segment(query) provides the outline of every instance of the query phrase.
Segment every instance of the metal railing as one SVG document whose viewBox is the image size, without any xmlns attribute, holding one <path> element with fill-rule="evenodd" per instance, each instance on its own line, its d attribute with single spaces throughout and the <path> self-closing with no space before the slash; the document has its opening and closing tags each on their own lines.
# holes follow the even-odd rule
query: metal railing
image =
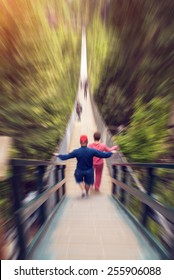
<svg viewBox="0 0 174 280">
<path fill-rule="evenodd" d="M 167 169 L 174 169 L 174 164 L 164 164 L 160 163 L 146 164 L 140 163 L 124 164 L 117 163 L 112 166 L 113 170 L 112 183 L 112 193 L 113 197 L 123 208 L 140 228 L 145 233 L 149 236 L 148 237 L 162 254 L 164 258 L 169 259 L 174 259 L 174 208 L 163 204 L 154 197 L 155 177 L 155 171 L 160 168 Z M 143 168 L 146 172 L 147 175 L 143 177 L 146 185 L 145 192 L 140 191 L 134 183 L 132 179 L 128 170 L 128 167 L 135 168 Z M 156 234 L 152 232 L 150 228 L 150 224 L 153 220 L 153 227 L 155 228 Z M 120 167 L 121 169 L 121 181 L 118 177 L 118 168 L 120 173 Z M 166 227 L 163 226 L 165 221 Z"/>
<path fill-rule="evenodd" d="M 54 181 L 52 185 L 48 189 L 45 185 L 44 180 L 44 174 L 46 167 L 53 163 L 46 161 L 31 160 L 15 159 L 11 159 L 12 175 L 12 184 L 13 206 L 13 216 L 14 220 L 13 235 L 13 244 L 15 253 L 12 258 L 17 259 L 26 259 L 32 251 L 35 246 L 40 238 L 43 231 L 54 214 L 62 202 L 65 196 L 66 191 L 65 182 L 65 165 L 55 164 L 54 177 Z M 36 196 L 30 201 L 24 203 L 25 194 L 24 193 L 24 181 L 27 175 L 27 172 L 31 172 L 30 167 L 35 168 L 35 186 Z M 53 206 L 51 210 L 48 206 L 50 197 L 54 198 Z"/>
</svg>

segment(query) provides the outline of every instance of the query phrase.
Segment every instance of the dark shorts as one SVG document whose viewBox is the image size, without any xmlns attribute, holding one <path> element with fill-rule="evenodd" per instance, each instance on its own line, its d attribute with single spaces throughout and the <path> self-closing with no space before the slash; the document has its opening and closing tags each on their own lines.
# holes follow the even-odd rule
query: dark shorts
<svg viewBox="0 0 174 280">
<path fill-rule="evenodd" d="M 89 185 L 93 185 L 94 183 L 94 170 L 92 167 L 91 169 L 84 171 L 77 169 L 76 169 L 74 174 L 76 182 L 79 183 L 84 182 Z"/>
</svg>

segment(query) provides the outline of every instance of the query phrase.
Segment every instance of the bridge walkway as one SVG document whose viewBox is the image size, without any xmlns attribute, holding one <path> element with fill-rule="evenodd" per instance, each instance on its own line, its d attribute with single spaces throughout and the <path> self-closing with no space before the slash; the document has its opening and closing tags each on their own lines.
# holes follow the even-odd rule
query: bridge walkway
<svg viewBox="0 0 174 280">
<path fill-rule="evenodd" d="M 158 254 L 148 241 L 141 233 L 120 207 L 116 205 L 111 196 L 111 181 L 106 163 L 104 169 L 101 187 L 101 191 L 97 193 L 91 188 L 89 197 L 85 199 L 81 199 L 81 191 L 79 187 L 75 182 L 74 177 L 74 172 L 76 164 L 76 159 L 66 160 L 66 198 L 52 220 L 50 225 L 47 229 L 34 252 L 30 256 L 31 259 L 46 259 L 72 260 L 79 259 L 84 260 L 125 259 L 161 259 Z M 82 118 L 80 123 L 76 117 L 70 144 L 69 151 L 79 147 L 79 138 L 81 134 L 87 134 L 89 138 L 89 142 L 93 141 L 93 134 L 96 129 L 96 125 L 94 119 L 89 96 L 85 100 L 83 90 L 79 88 L 79 98 L 83 108 Z"/>
</svg>

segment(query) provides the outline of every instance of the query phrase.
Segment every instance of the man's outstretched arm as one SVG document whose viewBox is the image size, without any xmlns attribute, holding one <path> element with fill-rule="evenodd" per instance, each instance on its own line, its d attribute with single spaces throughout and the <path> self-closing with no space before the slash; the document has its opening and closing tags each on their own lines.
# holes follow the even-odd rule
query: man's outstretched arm
<svg viewBox="0 0 174 280">
<path fill-rule="evenodd" d="M 94 156 L 101 158 L 107 158 L 111 157 L 113 153 L 117 153 L 116 152 L 115 150 L 111 152 L 104 152 L 94 149 Z"/>
<path fill-rule="evenodd" d="M 76 155 L 74 151 L 72 151 L 72 152 L 68 154 L 62 154 L 56 153 L 52 154 L 54 155 L 62 160 L 68 160 L 68 159 L 76 157 Z"/>
</svg>

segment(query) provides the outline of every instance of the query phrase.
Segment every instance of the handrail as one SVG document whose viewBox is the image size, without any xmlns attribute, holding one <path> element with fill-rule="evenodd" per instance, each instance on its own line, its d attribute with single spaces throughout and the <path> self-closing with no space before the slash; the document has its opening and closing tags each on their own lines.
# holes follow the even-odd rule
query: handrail
<svg viewBox="0 0 174 280">
<path fill-rule="evenodd" d="M 125 184 L 124 183 L 112 178 L 112 182 L 120 187 L 126 191 L 130 194 L 134 196 L 140 200 L 140 201 L 149 206 L 154 210 L 158 211 L 161 214 L 165 217 L 172 222 L 174 222 L 174 207 L 168 207 L 158 202 L 154 199 L 150 197 L 146 194 L 134 188 L 132 188 Z"/>
<path fill-rule="evenodd" d="M 53 164 L 53 162 L 49 161 L 34 160 L 32 159 L 15 159 L 15 158 L 11 160 L 11 165 L 16 166 L 42 166 L 40 165 L 44 166 L 48 166 Z M 54 165 L 55 166 L 59 165 L 61 164 L 59 162 L 55 162 Z M 66 164 L 62 164 L 60 165 L 65 165 Z"/>
<path fill-rule="evenodd" d="M 157 229 L 162 226 L 166 236 L 162 237 L 163 241 L 168 234 L 167 243 L 161 242 L 163 254 L 167 249 L 170 258 L 174 258 L 174 208 L 163 204 L 153 197 L 153 188 L 155 184 L 156 174 L 155 176 L 154 169 L 164 168 L 162 169 L 174 169 L 174 163 L 115 163 L 112 165 L 113 171 L 113 176 L 111 179 L 113 188 L 112 189 L 112 196 L 123 208 L 136 223 L 142 229 L 148 232 L 149 236 L 153 235 L 148 229 L 149 217 L 155 221 L 159 225 L 155 228 Z M 147 170 L 147 174 L 146 187 L 145 186 L 146 193 L 136 188 L 136 185 L 132 187 L 131 181 L 127 181 L 130 177 L 128 170 L 129 167 L 143 168 Z M 132 195 L 138 202 L 142 202 L 138 209 L 136 204 L 136 211 L 138 215 L 135 212 L 135 208 L 134 199 L 132 199 Z M 121 180 L 118 176 L 118 168 L 121 169 Z M 159 248 L 157 239 L 152 238 L 157 246 L 158 250 Z M 132 204 L 134 206 L 132 209 Z M 138 216 L 138 221 L 136 217 Z"/>
<path fill-rule="evenodd" d="M 124 166 L 139 167 L 154 168 L 163 168 L 174 169 L 174 163 L 115 163 L 117 164 L 113 164 L 113 166 Z"/>
<path fill-rule="evenodd" d="M 42 232 L 39 228 L 44 230 L 44 225 L 49 221 L 51 216 L 54 214 L 54 209 L 58 208 L 60 204 L 63 200 L 65 196 L 66 191 L 65 182 L 66 184 L 65 175 L 65 169 L 66 165 L 64 164 L 55 163 L 53 176 L 52 181 L 52 186 L 46 189 L 44 178 L 45 168 L 53 163 L 49 161 L 34 160 L 32 159 L 28 160 L 24 159 L 12 159 L 11 162 L 12 170 L 13 174 L 12 179 L 12 186 L 14 205 L 14 209 L 15 227 L 17 239 L 18 253 L 17 259 L 25 259 L 30 250 L 31 253 L 31 247 L 34 248 L 33 244 L 36 244 L 37 240 Z M 23 183 L 24 171 L 27 171 L 29 169 L 23 167 L 28 167 L 30 166 L 35 167 L 38 171 L 34 173 L 36 177 L 35 189 L 37 190 L 38 194 L 35 198 L 23 205 L 23 199 L 22 195 L 23 191 Z M 30 231 L 30 227 L 33 223 L 34 221 L 36 226 L 37 232 L 37 238 L 35 238 L 28 244 L 27 232 Z M 27 224 L 25 223 L 27 220 Z"/>
<path fill-rule="evenodd" d="M 19 209 L 16 213 L 21 214 L 22 222 L 23 222 L 33 214 L 44 202 L 48 199 L 50 195 L 59 189 L 64 185 L 66 181 L 64 178 L 61 182 L 47 189 L 42 193 L 40 194 L 35 198 L 31 201 L 27 203 Z"/>
</svg>

